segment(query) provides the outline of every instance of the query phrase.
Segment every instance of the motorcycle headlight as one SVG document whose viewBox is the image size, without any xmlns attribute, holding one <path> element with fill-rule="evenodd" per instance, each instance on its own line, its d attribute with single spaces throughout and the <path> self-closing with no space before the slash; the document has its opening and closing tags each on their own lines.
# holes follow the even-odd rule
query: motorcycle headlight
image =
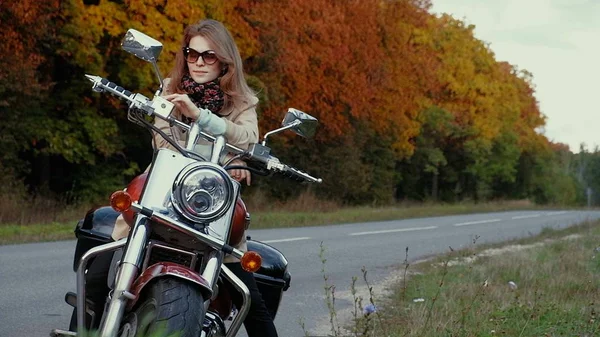
<svg viewBox="0 0 600 337">
<path fill-rule="evenodd" d="M 172 202 L 175 209 L 178 213 L 187 219 L 194 222 L 206 222 L 214 220 L 223 215 L 232 204 L 233 185 L 231 180 L 225 170 L 218 166 L 204 163 L 200 164 L 195 163 L 188 166 L 181 171 L 175 180 L 172 191 Z"/>
</svg>

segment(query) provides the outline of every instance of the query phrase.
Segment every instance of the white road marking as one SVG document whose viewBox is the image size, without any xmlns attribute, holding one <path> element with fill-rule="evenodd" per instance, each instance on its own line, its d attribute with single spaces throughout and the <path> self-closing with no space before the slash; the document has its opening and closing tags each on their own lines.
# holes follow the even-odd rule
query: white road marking
<svg viewBox="0 0 600 337">
<path fill-rule="evenodd" d="M 542 215 L 540 214 L 534 214 L 530 215 L 516 216 L 512 217 L 512 219 L 523 219 L 539 217 Z"/>
<path fill-rule="evenodd" d="M 347 235 L 354 236 L 365 235 L 378 234 L 387 233 L 412 231 L 427 230 L 439 228 L 436 226 L 430 226 L 428 227 L 421 227 L 409 228 L 395 229 L 389 230 L 371 231 L 361 232 L 351 233 Z"/>
<path fill-rule="evenodd" d="M 559 211 L 557 212 L 552 212 L 545 214 L 548 216 L 559 215 L 567 213 L 567 211 Z"/>
<path fill-rule="evenodd" d="M 279 239 L 271 240 L 261 240 L 261 242 L 266 243 L 286 242 L 305 240 L 312 239 L 309 237 L 298 237 L 296 238 Z"/>
<path fill-rule="evenodd" d="M 490 223 L 502 221 L 502 219 L 488 219 L 490 220 L 485 220 L 469 222 L 454 224 L 454 226 L 464 226 L 480 224 Z"/>
</svg>

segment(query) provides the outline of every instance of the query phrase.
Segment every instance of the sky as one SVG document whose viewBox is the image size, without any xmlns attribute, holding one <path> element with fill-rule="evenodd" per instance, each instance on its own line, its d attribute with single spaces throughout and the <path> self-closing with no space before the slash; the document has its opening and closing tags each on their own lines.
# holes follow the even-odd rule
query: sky
<svg viewBox="0 0 600 337">
<path fill-rule="evenodd" d="M 598 102 L 600 98 L 600 0 L 433 0 L 432 13 L 447 13 L 476 27 L 474 31 L 477 38 L 490 44 L 490 49 L 494 52 L 497 61 L 505 61 L 531 72 L 541 112 L 547 117 L 546 126 L 543 132 L 550 141 L 568 144 L 572 152 L 579 152 L 580 143 L 585 143 L 588 150 L 593 150 L 595 146 L 600 146 L 600 108 Z"/>
</svg>

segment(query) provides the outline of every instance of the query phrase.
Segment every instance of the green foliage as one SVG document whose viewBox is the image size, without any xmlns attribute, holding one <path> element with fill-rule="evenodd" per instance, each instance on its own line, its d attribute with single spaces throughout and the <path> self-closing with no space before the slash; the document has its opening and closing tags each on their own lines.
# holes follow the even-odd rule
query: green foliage
<svg viewBox="0 0 600 337">
<path fill-rule="evenodd" d="M 446 15 L 437 18 L 428 12 L 430 1 L 390 1 L 368 0 L 343 5 L 326 1 L 300 2 L 273 2 L 253 0 L 164 1 L 160 0 L 42 1 L 26 0 L 7 4 L 0 12 L 5 34 L 0 65 L 0 140 L 2 169 L 11 179 L 28 185 L 29 190 L 68 196 L 68 200 L 86 202 L 102 199 L 109 190 L 123 186 L 133 176 L 147 167 L 152 153 L 148 133 L 127 121 L 124 107 L 113 98 L 92 93 L 84 73 L 104 76 L 132 90 L 151 95 L 158 84 L 151 66 L 120 50 L 121 38 L 128 28 L 135 28 L 163 42 L 164 48 L 158 63 L 164 74 L 172 66 L 184 27 L 205 17 L 223 21 L 236 40 L 246 67 L 248 83 L 258 92 L 261 133 L 278 126 L 287 107 L 293 106 L 317 116 L 322 124 L 315 140 L 303 140 L 282 135 L 272 142 L 273 152 L 283 160 L 323 178 L 325 182 L 311 192 L 346 204 L 387 204 L 396 199 L 459 201 L 465 199 L 480 201 L 496 198 L 530 198 L 542 203 L 584 203 L 587 186 L 600 193 L 600 155 L 587 153 L 579 159 L 536 132 L 546 122 L 536 101 L 532 74 L 504 62 L 497 62 L 489 45 L 473 37 L 475 27 Z M 255 185 L 275 199 L 295 198 L 306 190 L 284 179 L 266 180 L 257 177 Z M 359 48 L 349 48 L 350 40 L 359 42 Z"/>
</svg>

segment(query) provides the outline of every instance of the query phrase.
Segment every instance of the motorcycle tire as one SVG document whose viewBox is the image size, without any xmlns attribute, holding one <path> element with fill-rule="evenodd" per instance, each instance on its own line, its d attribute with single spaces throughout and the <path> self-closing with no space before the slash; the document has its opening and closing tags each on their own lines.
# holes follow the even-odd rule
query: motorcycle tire
<svg viewBox="0 0 600 337">
<path fill-rule="evenodd" d="M 118 335 L 123 336 L 142 337 L 151 336 L 167 336 L 196 337 L 201 335 L 205 313 L 203 296 L 197 287 L 191 283 L 180 279 L 169 277 L 163 277 L 154 281 L 145 289 L 132 313 L 126 316 L 126 321 Z M 130 329 L 135 328 L 134 332 Z"/>
</svg>

